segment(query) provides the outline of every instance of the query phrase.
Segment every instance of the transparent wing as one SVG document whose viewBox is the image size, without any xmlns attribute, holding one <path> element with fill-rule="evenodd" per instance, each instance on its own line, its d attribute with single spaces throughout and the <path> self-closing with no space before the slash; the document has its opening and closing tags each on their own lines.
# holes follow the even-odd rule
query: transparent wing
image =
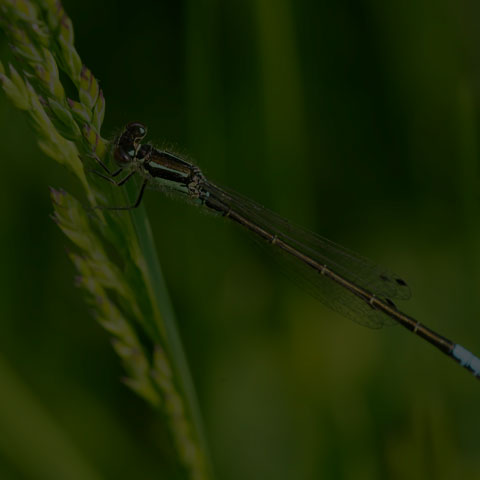
<svg viewBox="0 0 480 480">
<path fill-rule="evenodd" d="M 285 219 L 237 193 L 219 187 L 208 182 L 204 188 L 213 196 L 232 209 L 312 259 L 394 307 L 393 299 L 406 300 L 412 295 L 406 282 L 394 273 L 351 251 L 327 239 L 291 223 Z M 360 324 L 373 328 L 379 328 L 386 324 L 396 324 L 394 320 L 382 312 L 373 308 L 363 300 L 338 284 L 275 245 L 270 245 L 269 250 L 275 253 L 290 275 L 306 290 L 332 309 Z"/>
</svg>

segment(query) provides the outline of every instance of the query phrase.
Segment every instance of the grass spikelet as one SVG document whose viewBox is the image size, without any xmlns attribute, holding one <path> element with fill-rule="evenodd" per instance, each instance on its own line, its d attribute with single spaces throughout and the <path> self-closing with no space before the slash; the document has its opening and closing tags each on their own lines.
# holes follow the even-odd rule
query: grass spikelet
<svg viewBox="0 0 480 480">
<path fill-rule="evenodd" d="M 85 198 L 77 199 L 63 190 L 50 190 L 54 208 L 53 219 L 76 248 L 69 255 L 78 272 L 77 285 L 87 291 L 87 300 L 94 310 L 96 319 L 112 338 L 113 347 L 123 363 L 126 373 L 125 384 L 152 405 L 167 422 L 177 453 L 179 463 L 191 479 L 204 480 L 211 478 L 195 395 L 158 263 L 148 222 L 143 207 L 132 213 L 113 214 L 92 208 L 100 203 L 118 204 L 120 193 L 115 188 L 91 175 L 86 175 L 86 170 L 97 166 L 96 158 L 108 163 L 109 142 L 102 137 L 101 130 L 106 105 L 104 96 L 94 75 L 82 62 L 74 45 L 73 24 L 58 0 L 0 0 L 0 26 L 4 31 L 21 68 L 9 67 L 8 72 L 0 62 L 0 81 L 4 92 L 16 107 L 26 113 L 36 133 L 39 146 L 49 157 L 66 166 L 82 185 Z M 71 79 L 77 90 L 74 100 L 67 98 L 61 80 L 60 69 Z"/>
</svg>

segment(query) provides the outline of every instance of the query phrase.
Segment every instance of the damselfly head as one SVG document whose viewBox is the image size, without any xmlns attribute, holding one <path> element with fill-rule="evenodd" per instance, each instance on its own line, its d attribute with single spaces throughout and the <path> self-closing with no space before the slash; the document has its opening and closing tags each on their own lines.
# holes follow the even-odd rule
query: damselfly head
<svg viewBox="0 0 480 480">
<path fill-rule="evenodd" d="M 134 161 L 135 157 L 135 149 L 131 145 L 127 150 L 123 147 L 118 145 L 114 151 L 114 159 L 117 165 L 122 168 L 127 167 Z"/>
<path fill-rule="evenodd" d="M 143 124 L 139 122 L 132 122 L 127 124 L 122 133 L 115 141 L 114 159 L 118 166 L 122 167 L 126 167 L 135 161 L 136 154 L 141 140 L 147 135 L 147 127 Z"/>
<path fill-rule="evenodd" d="M 135 143 L 139 142 L 141 140 L 146 136 L 147 132 L 147 127 L 143 124 L 139 122 L 130 122 L 125 128 L 124 132 L 121 136 L 128 136 L 131 141 Z"/>
</svg>

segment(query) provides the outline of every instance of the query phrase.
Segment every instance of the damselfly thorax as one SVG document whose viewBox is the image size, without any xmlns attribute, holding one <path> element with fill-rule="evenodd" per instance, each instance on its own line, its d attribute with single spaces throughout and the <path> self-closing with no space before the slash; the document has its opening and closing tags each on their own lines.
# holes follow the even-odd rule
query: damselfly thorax
<svg viewBox="0 0 480 480">
<path fill-rule="evenodd" d="M 201 198 L 204 193 L 203 186 L 205 178 L 200 169 L 177 156 L 165 151 L 160 150 L 150 145 L 146 144 L 139 147 L 135 159 L 136 167 L 143 176 L 148 179 L 153 188 L 165 188 L 179 191 L 187 195 L 192 198 Z"/>
</svg>

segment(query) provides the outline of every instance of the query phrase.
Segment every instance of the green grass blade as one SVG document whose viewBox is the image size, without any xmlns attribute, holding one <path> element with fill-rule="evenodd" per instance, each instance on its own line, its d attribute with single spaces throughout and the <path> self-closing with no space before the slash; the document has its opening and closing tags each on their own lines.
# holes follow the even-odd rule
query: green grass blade
<svg viewBox="0 0 480 480">
<path fill-rule="evenodd" d="M 71 480 L 99 480 L 103 478 L 74 445 L 65 433 L 38 402 L 34 396 L 11 369 L 5 361 L 0 356 L 0 383 L 2 387 L 2 393 L 0 397 L 0 450 L 25 477 L 49 480 L 62 480 L 67 478 Z"/>
</svg>

